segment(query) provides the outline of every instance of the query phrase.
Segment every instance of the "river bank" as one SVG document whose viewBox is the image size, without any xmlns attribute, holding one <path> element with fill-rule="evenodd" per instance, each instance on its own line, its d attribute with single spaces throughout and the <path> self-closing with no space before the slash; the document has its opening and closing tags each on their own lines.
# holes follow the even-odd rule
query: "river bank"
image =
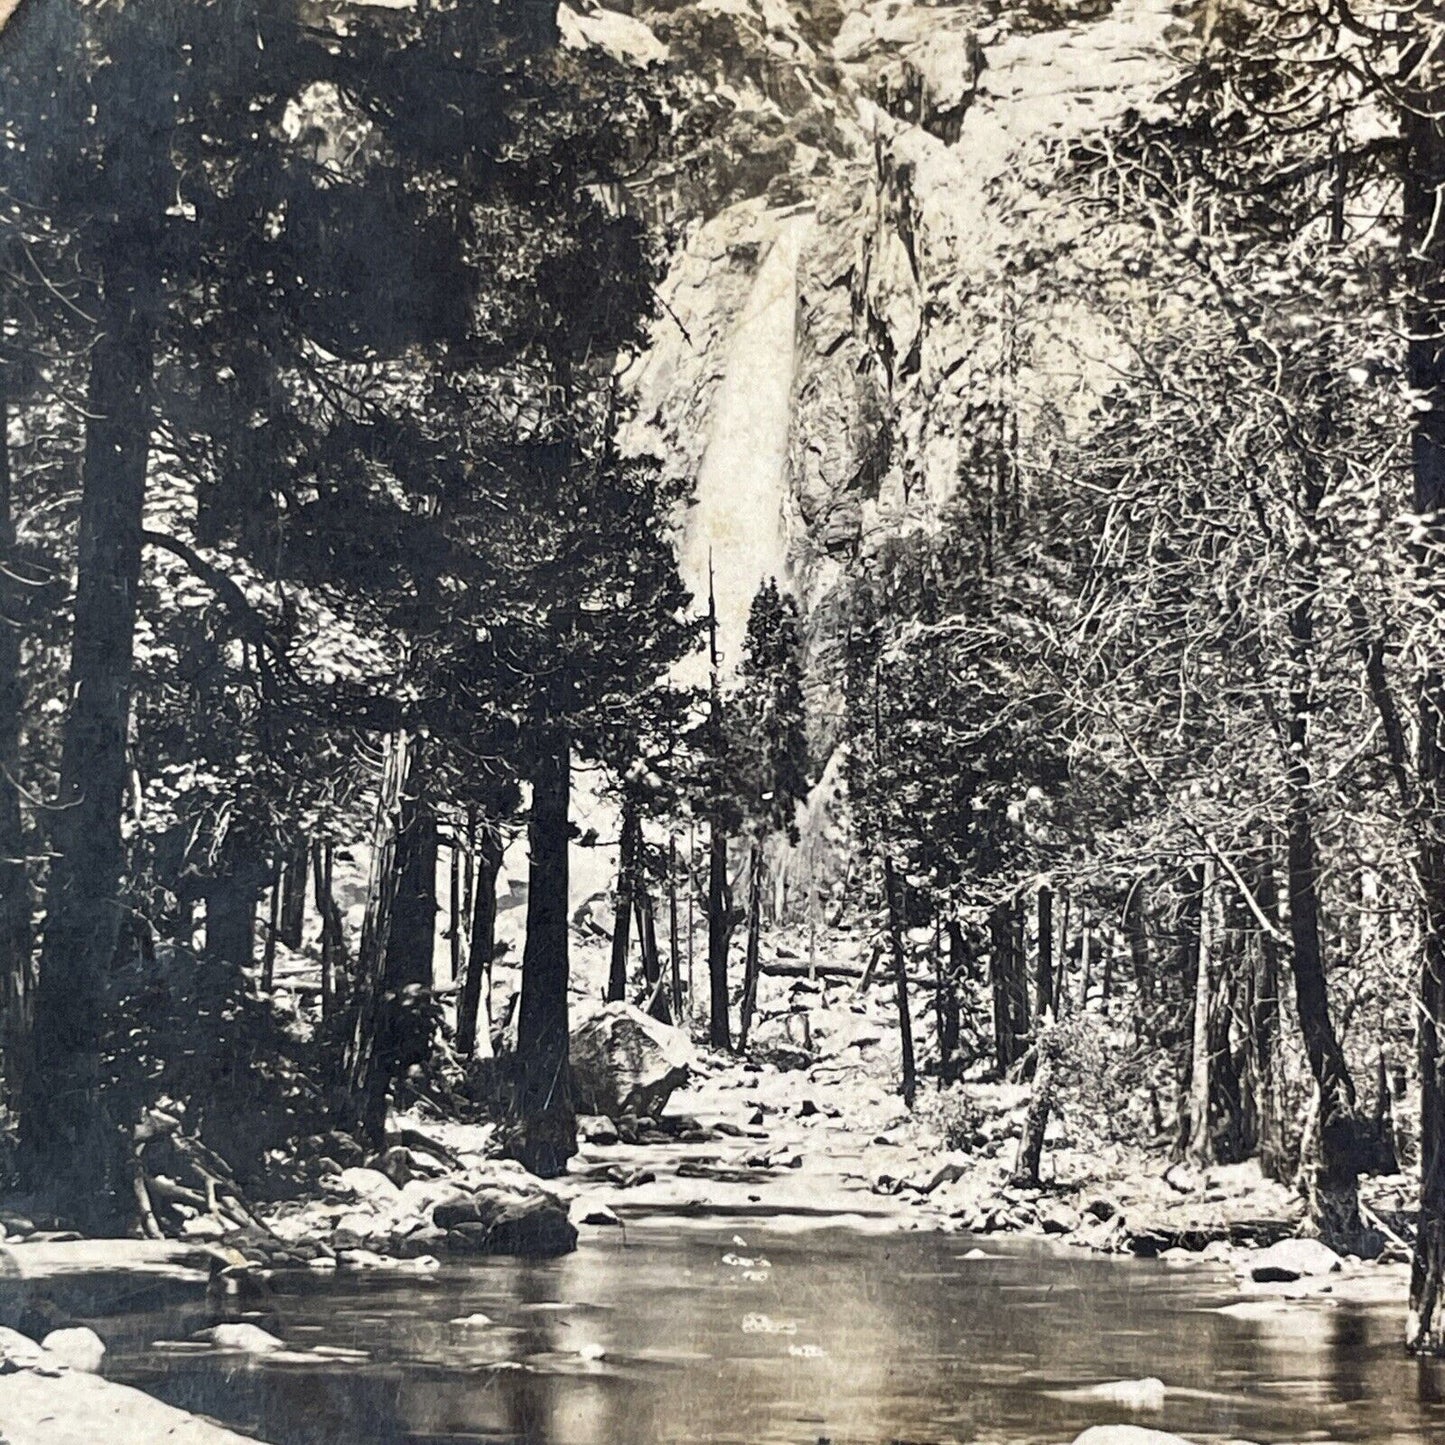
<svg viewBox="0 0 1445 1445">
<path fill-rule="evenodd" d="M 775 1265 L 787 1239 L 798 1241 L 797 1272 L 817 1238 L 876 1239 L 886 1259 L 890 1235 L 934 1238 L 960 1263 L 982 1266 L 1022 1248 L 1046 1248 L 1038 1267 L 1048 1277 L 1106 1282 L 1091 1268 L 1081 1277 L 1068 1260 L 1148 1261 L 1205 1292 L 1218 1316 L 1263 1330 L 1318 1330 L 1318 1321 L 1360 1309 L 1403 1310 L 1408 1281 L 1403 1238 L 1413 1183 L 1403 1176 L 1362 1181 L 1368 1215 L 1394 1235 L 1378 1261 L 1341 1258 L 1286 1242 L 1303 1232 L 1304 1206 L 1294 1189 L 1263 1178 L 1252 1163 L 1192 1172 L 1172 1165 L 1165 1141 L 1131 1145 L 1100 1134 L 1095 1106 L 1079 1107 L 1066 1093 L 1047 1133 L 1039 1189 L 1010 1183 L 1030 1086 L 970 1078 L 944 1089 L 925 1079 L 911 1111 L 899 1095 L 896 1025 L 880 991 L 870 995 L 851 977 L 765 976 L 758 1025 L 746 1056 L 708 1050 L 675 1036 L 688 1055 L 657 1117 L 582 1115 L 578 1153 L 564 1178 L 541 1182 L 501 1157 L 494 1125 L 458 1122 L 415 1107 L 392 1119 L 394 1145 L 383 1157 L 337 1159 L 309 1196 L 258 1207 L 259 1227 L 239 1231 L 198 1213 L 181 1242 L 87 1241 L 51 1236 L 15 1213 L 1 1214 L 0 1295 L 6 1324 L 24 1323 L 42 1303 L 45 1327 L 87 1318 L 106 1334 L 103 1316 L 141 1284 L 169 1287 L 187 1311 L 175 1358 L 227 1359 L 301 1371 L 350 1368 L 344 1352 L 318 1353 L 269 1318 L 269 1287 L 310 1275 L 317 1290 L 350 1290 L 349 1277 L 391 1294 L 444 1289 L 474 1265 L 504 1267 L 508 1255 L 564 1265 L 567 1258 L 639 1258 L 664 1238 L 706 1241 L 737 1288 L 760 1293 L 756 1318 L 774 1318 Z M 73 1422 L 103 1406 L 87 1384 L 46 1407 L 51 1428 L 71 1420 L 76 1434 L 8 1433 L 10 1445 L 94 1438 Z M 579 1026 L 599 1008 L 585 969 L 573 999 Z M 1151 1398 L 1159 1365 L 1140 1365 L 1139 1399 Z M 470 1334 L 456 1345 L 458 1362 L 478 1345 Z M 217 1322 L 255 1323 L 217 1337 Z M 24 1384 L 37 1400 L 61 1387 Z"/>
</svg>

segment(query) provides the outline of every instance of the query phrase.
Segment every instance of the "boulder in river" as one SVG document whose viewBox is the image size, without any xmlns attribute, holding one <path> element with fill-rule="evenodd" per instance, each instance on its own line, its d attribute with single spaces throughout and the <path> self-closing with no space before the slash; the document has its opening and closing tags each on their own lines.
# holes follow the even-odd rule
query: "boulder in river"
<svg viewBox="0 0 1445 1445">
<path fill-rule="evenodd" d="M 609 1003 L 579 1024 L 571 1035 L 570 1052 L 576 1098 L 580 1109 L 616 1120 L 625 1116 L 654 1117 L 662 1111 L 673 1091 L 687 1082 L 693 1057 L 692 1044 L 683 1031 L 658 1021 L 625 1001 Z"/>
<path fill-rule="evenodd" d="M 1076 1401 L 1112 1406 L 1133 1411 L 1160 1411 L 1165 1407 L 1167 1391 L 1163 1381 L 1154 1376 L 1141 1379 L 1108 1381 L 1093 1385 L 1069 1389 L 1057 1392 L 1060 1398 Z"/>
<path fill-rule="evenodd" d="M 1304 1277 L 1324 1275 L 1341 1270 L 1341 1257 L 1318 1239 L 1290 1239 L 1280 1241 L 1248 1259 L 1243 1267 L 1247 1269 L 1251 1279 L 1258 1283 L 1292 1283 Z"/>
<path fill-rule="evenodd" d="M 221 1324 L 197 1332 L 194 1338 L 214 1345 L 220 1348 L 237 1350 L 250 1354 L 268 1354 L 285 1348 L 283 1341 L 256 1325 L 242 1322 Z"/>
<path fill-rule="evenodd" d="M 99 1374 L 106 1351 L 106 1345 L 93 1330 L 83 1326 L 75 1326 L 52 1331 L 41 1341 L 41 1347 L 75 1371 L 90 1374 Z"/>
<path fill-rule="evenodd" d="M 612 1145 L 619 1142 L 619 1133 L 616 1123 L 605 1115 L 579 1115 L 577 1121 L 577 1130 L 579 1138 L 585 1142 L 601 1145 Z"/>
<path fill-rule="evenodd" d="M 574 1251 L 578 1236 L 564 1206 L 552 1195 L 540 1189 L 527 1192 L 495 1187 L 488 1187 L 438 1203 L 432 1212 L 436 1229 L 445 1230 L 447 1249 L 459 1253 L 547 1258 Z"/>
</svg>

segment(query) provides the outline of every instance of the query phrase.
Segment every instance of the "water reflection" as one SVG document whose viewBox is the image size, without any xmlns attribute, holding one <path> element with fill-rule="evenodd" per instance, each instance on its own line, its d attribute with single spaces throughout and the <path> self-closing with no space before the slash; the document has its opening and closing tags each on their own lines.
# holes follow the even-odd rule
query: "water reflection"
<svg viewBox="0 0 1445 1445">
<path fill-rule="evenodd" d="M 864 1236 L 831 1229 L 772 1236 L 752 1224 L 672 1232 L 643 1226 L 547 1265 L 486 1262 L 425 1277 L 382 1274 L 278 1282 L 278 1330 L 293 1344 L 335 1343 L 367 1351 L 364 1366 L 254 1363 L 157 1351 L 150 1342 L 179 1328 L 176 1319 L 128 1318 L 111 1371 L 281 1445 L 428 1445 L 507 1441 L 554 1445 L 730 1445 L 815 1445 L 815 1441 L 1064 1442 L 1092 1423 L 1126 1419 L 1200 1438 L 1298 1442 L 1309 1438 L 1394 1445 L 1445 1437 L 1441 1371 L 1409 1360 L 1398 1347 L 1399 1311 L 1375 1306 L 1298 1305 L 1276 1320 L 1236 1319 L 1213 1311 L 1233 1296 L 1229 1277 L 1020 1246 L 966 1261 L 967 1240 L 926 1235 Z M 1059 1389 L 1154 1375 L 1169 1386 L 1164 1410 L 1132 1417 L 1119 1407 L 1056 1396 Z M 480 1312 L 491 1324 L 463 1323 Z"/>
</svg>

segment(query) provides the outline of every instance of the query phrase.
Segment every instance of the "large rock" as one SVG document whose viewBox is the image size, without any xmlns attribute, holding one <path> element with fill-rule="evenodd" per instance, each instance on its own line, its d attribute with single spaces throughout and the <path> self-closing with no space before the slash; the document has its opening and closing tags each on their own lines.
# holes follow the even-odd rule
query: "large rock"
<svg viewBox="0 0 1445 1445">
<path fill-rule="evenodd" d="M 628 1115 L 656 1117 L 675 1090 L 687 1081 L 693 1057 L 691 1042 L 681 1030 L 662 1024 L 631 1004 L 617 1002 L 608 1004 L 580 1024 L 572 1034 L 570 1046 L 574 1086 L 579 1109 L 616 1120 Z"/>
<path fill-rule="evenodd" d="M 106 1350 L 105 1344 L 93 1330 L 82 1326 L 74 1326 L 51 1331 L 42 1342 L 42 1348 L 76 1371 L 88 1374 L 100 1373 Z"/>
<path fill-rule="evenodd" d="M 249 1354 L 268 1354 L 284 1349 L 284 1342 L 273 1334 L 251 1323 L 224 1323 L 196 1332 L 192 1338 L 224 1349 L 240 1351 Z"/>
<path fill-rule="evenodd" d="M 62 1369 L 62 1362 L 54 1359 L 35 1341 L 15 1330 L 7 1327 L 0 1327 L 0 1375 L 20 1370 L 49 1370 L 52 1374 Z"/>
<path fill-rule="evenodd" d="M 1292 1283 L 1304 1277 L 1325 1275 L 1340 1270 L 1342 1263 L 1340 1256 L 1320 1241 L 1311 1239 L 1291 1239 L 1281 1241 L 1252 1256 L 1244 1265 L 1253 1281 L 1260 1283 Z"/>
<path fill-rule="evenodd" d="M 543 1258 L 569 1253 L 577 1246 L 577 1231 L 570 1221 L 567 1210 L 554 1196 L 540 1189 L 527 1192 L 491 1187 L 439 1202 L 432 1211 L 435 1228 L 446 1231 L 446 1247 L 453 1252 Z"/>
</svg>

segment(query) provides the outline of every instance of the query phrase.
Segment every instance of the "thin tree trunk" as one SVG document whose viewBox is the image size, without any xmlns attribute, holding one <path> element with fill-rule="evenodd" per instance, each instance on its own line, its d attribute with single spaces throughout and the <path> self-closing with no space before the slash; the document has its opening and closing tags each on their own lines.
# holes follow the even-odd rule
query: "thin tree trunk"
<svg viewBox="0 0 1445 1445">
<path fill-rule="evenodd" d="M 1185 871 L 1180 886 L 1180 899 L 1177 919 L 1175 976 L 1180 980 L 1182 992 L 1178 1015 L 1183 1040 L 1177 1079 L 1176 1114 L 1177 1129 L 1173 1152 L 1176 1159 L 1187 1157 L 1192 1131 L 1193 1110 L 1191 1094 L 1193 1083 L 1195 1048 L 1195 1015 L 1197 1007 L 1199 948 L 1202 925 L 1201 907 L 1203 894 L 1202 870 L 1195 868 Z"/>
<path fill-rule="evenodd" d="M 1054 1086 L 1056 1062 L 1056 1050 L 1053 1039 L 1048 1035 L 1049 1019 L 1043 1015 L 1037 1049 L 1037 1060 L 1029 1102 L 1025 1117 L 1010 1183 L 1016 1187 L 1038 1188 L 1041 1184 L 1040 1171 L 1046 1131 L 1054 1102 Z"/>
<path fill-rule="evenodd" d="M 1313 813 L 1314 803 L 1305 744 L 1308 702 L 1303 683 L 1297 682 L 1292 693 L 1289 735 L 1287 861 L 1291 955 L 1297 1011 L 1312 1075 L 1320 1091 L 1319 1157 L 1306 1174 L 1311 1220 L 1324 1240 L 1349 1249 L 1357 1248 L 1363 1231 L 1358 1208 L 1358 1179 L 1362 1130 L 1356 1110 L 1356 1091 L 1330 1015 L 1319 920 L 1318 872 Z M 1294 629 L 1306 628 L 1309 613 L 1303 600 L 1294 607 Z"/>
<path fill-rule="evenodd" d="M 281 897 L 278 923 L 280 940 L 293 950 L 299 950 L 302 945 L 307 887 L 308 851 L 306 843 L 302 841 L 290 849 L 283 862 L 279 864 Z"/>
<path fill-rule="evenodd" d="M 368 894 L 357 967 L 350 1003 L 353 1017 L 344 1062 L 345 1089 L 337 1104 L 342 1125 L 358 1133 L 376 1148 L 384 1143 L 386 1107 L 392 1073 L 391 1058 L 395 1043 L 394 980 L 388 977 L 388 967 L 398 957 L 389 946 L 401 869 L 397 853 L 407 795 L 411 787 L 412 738 L 403 731 L 388 737 L 386 758 L 375 810 Z"/>
<path fill-rule="evenodd" d="M 1017 935 L 1014 903 L 1010 901 L 996 906 L 990 914 L 991 948 L 990 974 L 993 1010 L 995 1067 L 1000 1077 L 1005 1076 L 1022 1055 L 1024 1041 L 1020 1033 L 1016 997 L 1020 968 L 1016 952 Z"/>
<path fill-rule="evenodd" d="M 1054 1010 L 1053 924 L 1052 889 L 1047 885 L 1041 885 L 1037 892 L 1037 959 L 1036 978 L 1037 1014 L 1041 1019 Z"/>
<path fill-rule="evenodd" d="M 1279 1055 L 1279 949 L 1275 938 L 1263 928 L 1256 931 L 1256 972 L 1253 994 L 1252 1039 L 1254 1054 L 1257 1132 L 1261 1171 L 1266 1177 L 1279 1181 L 1287 1180 L 1290 1170 L 1285 1143 Z M 1268 851 L 1260 861 L 1255 878 L 1256 897 L 1267 920 L 1278 928 L 1278 908 L 1274 868 Z"/>
<path fill-rule="evenodd" d="M 275 962 L 281 925 L 283 864 L 279 861 L 274 865 L 269 893 L 269 907 L 264 946 L 260 986 L 263 993 L 271 993 L 274 988 Z"/>
<path fill-rule="evenodd" d="M 437 819 L 428 791 L 428 772 L 424 743 L 420 737 L 413 739 L 407 790 L 403 796 L 396 841 L 397 881 L 387 948 L 387 975 L 394 988 L 434 988 L 435 940 L 439 907 L 436 884 L 439 845 Z"/>
<path fill-rule="evenodd" d="M 1135 1037 L 1142 1038 L 1144 1033 L 1143 1020 L 1147 1011 L 1153 1007 L 1153 988 L 1143 902 L 1144 877 L 1140 877 L 1131 885 L 1123 910 L 1123 926 L 1127 936 L 1138 1005 L 1135 1014 Z"/>
<path fill-rule="evenodd" d="M 1433 609 L 1437 635 L 1445 622 L 1445 596 L 1440 587 L 1445 568 L 1445 244 L 1437 215 L 1445 179 L 1445 126 L 1440 103 L 1445 76 L 1431 30 L 1403 57 L 1407 104 L 1401 107 L 1404 224 L 1401 243 L 1411 287 L 1407 376 L 1413 394 L 1423 402 L 1413 412 L 1413 510 L 1424 533 L 1415 558 L 1421 592 Z M 1419 1219 L 1412 1268 L 1406 1342 L 1417 1353 L 1445 1355 L 1445 1046 L 1445 767 L 1445 666 L 1436 647 L 1418 682 L 1419 853 L 1417 871 L 1422 899 L 1422 955 L 1419 979 L 1418 1044 L 1421 1078 L 1421 1174 Z"/>
<path fill-rule="evenodd" d="M 22 1093 L 21 1078 L 26 1058 L 34 987 L 32 903 L 27 864 L 27 849 L 19 783 L 22 768 L 21 741 L 25 702 L 19 601 L 11 580 L 16 566 L 12 471 L 8 440 L 8 365 L 0 360 L 0 1042 L 6 1086 L 13 1097 Z"/>
<path fill-rule="evenodd" d="M 670 966 L 674 1017 L 680 1024 L 686 1019 L 681 974 L 680 947 L 680 929 L 677 884 L 677 852 L 675 835 L 670 835 L 668 851 L 668 887 Z"/>
<path fill-rule="evenodd" d="M 1203 1168 L 1214 1162 L 1210 1112 L 1211 1086 L 1211 1007 L 1213 995 L 1213 961 L 1214 863 L 1212 858 L 1206 858 L 1200 869 L 1199 919 L 1192 1022 L 1191 1064 L 1188 1108 L 1189 1128 L 1185 1152 L 1190 1163 Z"/>
<path fill-rule="evenodd" d="M 101 1049 L 107 977 L 114 957 L 124 910 L 120 895 L 124 853 L 120 821 L 127 780 L 127 739 L 131 704 L 134 630 L 141 559 L 144 499 L 152 417 L 153 323 L 147 285 L 113 265 L 105 277 L 103 321 L 91 354 L 69 683 L 70 703 L 64 730 L 44 940 L 33 1022 L 33 1045 L 21 1107 L 22 1165 L 29 1184 L 54 1195 L 83 1228 L 102 1229 L 117 1217 L 119 1199 L 131 1200 L 127 1151 L 104 1088 Z"/>
<path fill-rule="evenodd" d="M 568 859 L 570 775 L 569 744 L 565 735 L 549 738 L 533 769 L 528 835 L 530 854 L 529 887 L 518 1032 L 513 1153 L 530 1171 L 544 1178 L 560 1176 L 576 1149 L 576 1127 L 569 1068 L 568 987 Z"/>
<path fill-rule="evenodd" d="M 634 894 L 634 908 L 636 913 L 640 951 L 644 978 L 647 984 L 647 1011 L 659 1021 L 670 1023 L 672 1018 L 664 982 L 656 933 L 655 916 L 652 897 L 645 881 L 640 879 Z"/>
<path fill-rule="evenodd" d="M 906 957 L 903 943 L 902 906 L 897 878 L 891 858 L 885 854 L 883 862 L 890 952 L 895 976 L 897 1006 L 899 1014 L 901 1065 L 901 1089 L 906 1106 L 912 1110 L 916 1091 L 916 1070 L 906 968 Z"/>
<path fill-rule="evenodd" d="M 1068 977 L 1069 953 L 1069 927 L 1072 908 L 1072 898 L 1065 892 L 1058 934 L 1058 962 L 1056 972 L 1054 994 L 1056 1017 L 1061 1018 L 1067 1014 L 1070 1004 L 1070 995 Z"/>
<path fill-rule="evenodd" d="M 622 1002 L 627 996 L 627 969 L 640 837 L 640 822 L 635 804 L 629 799 L 623 803 L 619 844 L 619 865 L 614 907 L 614 924 L 611 942 L 611 955 L 607 998 L 608 1002 Z"/>
<path fill-rule="evenodd" d="M 959 1044 L 961 1028 L 959 992 L 966 976 L 967 966 L 963 930 L 957 919 L 952 918 L 947 921 L 948 955 L 947 972 L 940 967 L 939 992 L 939 1032 L 940 1076 L 945 1083 L 957 1078 Z"/>
<path fill-rule="evenodd" d="M 468 957 L 458 1006 L 457 1027 L 457 1048 L 462 1057 L 491 1055 L 490 1008 L 482 1008 L 483 998 L 489 996 L 494 949 L 497 908 L 497 889 L 504 853 L 500 830 L 492 821 L 484 820 L 476 833 L 476 855 L 472 902 L 473 906 Z"/>
<path fill-rule="evenodd" d="M 713 1048 L 731 1049 L 728 990 L 728 952 L 734 923 L 731 891 L 728 875 L 728 838 L 722 814 L 721 796 L 716 796 L 709 821 L 708 962 L 710 990 L 709 1042 Z M 709 743 L 714 774 L 711 786 L 717 795 L 722 789 L 725 745 L 717 636 L 717 612 L 710 554 L 709 559 L 709 605 L 708 618 L 710 674 L 709 707 Z"/>
<path fill-rule="evenodd" d="M 339 990 L 339 973 L 344 954 L 344 924 L 333 891 L 334 851 L 331 843 L 313 842 L 311 850 L 314 891 L 322 923 L 321 944 L 321 1005 L 323 1018 L 329 1018 L 334 1010 Z"/>
<path fill-rule="evenodd" d="M 1011 900 L 995 907 L 990 916 L 992 949 L 991 970 L 996 1065 L 1001 1078 L 1016 1064 L 1025 1052 L 1029 1027 L 1025 967 L 1019 944 L 1021 900 Z"/>
<path fill-rule="evenodd" d="M 709 1041 L 713 1048 L 731 1049 L 728 990 L 728 953 L 733 924 L 731 891 L 727 871 L 727 838 L 715 816 L 710 825 L 709 889 L 708 904 L 708 961 L 710 992 L 710 1022 Z"/>
<path fill-rule="evenodd" d="M 761 846 L 755 838 L 750 845 L 748 913 L 743 995 L 741 1007 L 738 1040 L 739 1053 L 745 1051 L 756 1005 L 760 943 L 761 867 Z"/>
<path fill-rule="evenodd" d="M 462 869 L 461 863 L 462 849 L 454 836 L 449 848 L 448 950 L 449 980 L 453 985 L 460 981 L 462 973 L 463 922 Z"/>
</svg>

